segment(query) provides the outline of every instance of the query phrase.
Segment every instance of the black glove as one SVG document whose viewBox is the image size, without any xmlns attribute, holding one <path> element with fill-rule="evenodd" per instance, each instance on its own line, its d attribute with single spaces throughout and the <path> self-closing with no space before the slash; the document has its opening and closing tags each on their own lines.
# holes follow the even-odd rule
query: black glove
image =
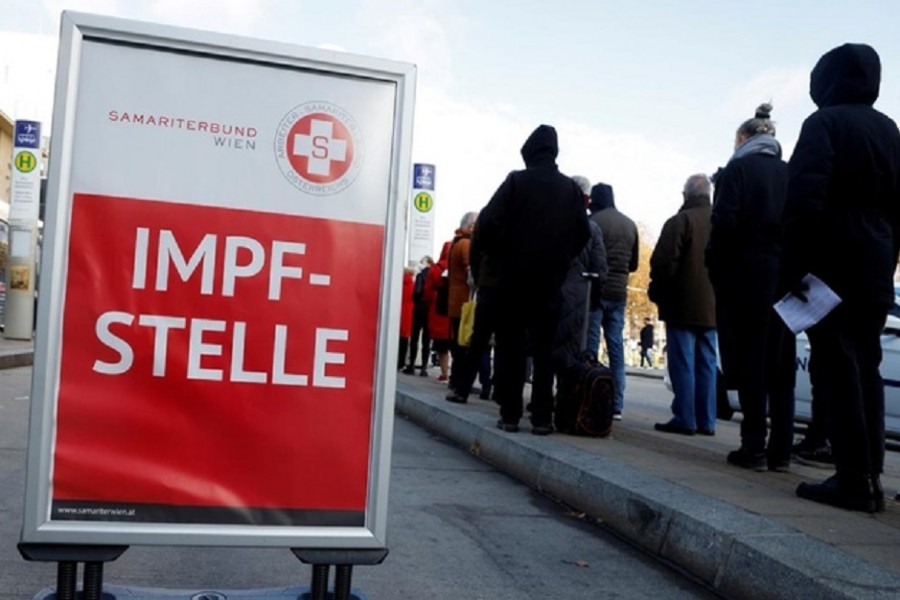
<svg viewBox="0 0 900 600">
<path fill-rule="evenodd" d="M 789 293 L 803 302 L 808 302 L 808 298 L 806 294 L 809 290 L 809 286 L 807 282 L 801 280 L 796 283 L 790 288 Z"/>
</svg>

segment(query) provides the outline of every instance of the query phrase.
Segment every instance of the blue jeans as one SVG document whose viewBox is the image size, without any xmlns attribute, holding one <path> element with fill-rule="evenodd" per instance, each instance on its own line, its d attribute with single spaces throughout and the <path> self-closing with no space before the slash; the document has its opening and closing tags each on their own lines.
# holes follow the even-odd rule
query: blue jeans
<svg viewBox="0 0 900 600">
<path fill-rule="evenodd" d="M 622 412 L 624 404 L 625 373 L 623 335 L 626 301 L 617 301 L 601 300 L 601 307 L 589 314 L 589 323 L 587 348 L 593 357 L 599 354 L 601 327 L 606 343 L 610 370 L 612 371 L 615 388 L 615 411 Z"/>
<path fill-rule="evenodd" d="M 683 328 L 667 325 L 667 353 L 669 373 L 674 394 L 671 407 L 674 424 L 691 430 L 702 429 L 709 431 L 715 431 L 716 413 L 716 331 L 711 328 Z"/>
</svg>

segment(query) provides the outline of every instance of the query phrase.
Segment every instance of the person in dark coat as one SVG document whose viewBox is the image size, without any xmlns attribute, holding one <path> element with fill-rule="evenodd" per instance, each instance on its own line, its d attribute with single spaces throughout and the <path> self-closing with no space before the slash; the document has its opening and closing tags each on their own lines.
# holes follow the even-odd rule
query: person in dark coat
<svg viewBox="0 0 900 600">
<path fill-rule="evenodd" d="M 816 370 L 814 393 L 828 406 L 832 422 L 831 440 L 836 473 L 821 484 L 801 483 L 796 493 L 803 498 L 849 509 L 870 512 L 884 510 L 884 498 L 880 480 L 884 458 L 884 385 L 879 370 L 882 355 L 880 336 L 894 298 L 893 277 L 900 248 L 900 133 L 895 122 L 872 107 L 878 96 L 881 76 L 880 58 L 872 47 L 862 44 L 843 44 L 822 56 L 811 73 L 810 94 L 818 109 L 804 121 L 789 167 L 788 197 L 785 212 L 786 233 L 783 265 L 788 281 L 797 284 L 808 272 L 818 277 L 843 300 L 829 315 L 808 330 L 811 352 L 810 368 Z"/>
<path fill-rule="evenodd" d="M 788 173 L 771 119 L 771 105 L 763 104 L 757 108 L 754 118 L 745 121 L 737 130 L 734 153 L 726 166 L 717 173 L 709 243 L 706 250 L 706 262 L 715 293 L 719 350 L 728 387 L 737 389 L 742 412 L 740 448 L 729 453 L 727 459 L 730 464 L 749 469 L 786 471 L 789 466 L 793 434 L 795 359 L 795 339 L 772 308 L 777 298 L 786 292 L 777 286 L 783 234 L 782 220 L 787 191 Z M 771 417 L 772 432 L 767 444 L 766 413 Z"/>
<path fill-rule="evenodd" d="M 589 220 L 590 237 L 586 245 L 572 261 L 561 290 L 560 299 L 560 312 L 554 345 L 554 358 L 557 376 L 556 427 L 561 430 L 567 429 L 575 421 L 571 411 L 575 408 L 575 382 L 571 376 L 572 368 L 579 362 L 583 362 L 586 349 L 586 319 L 590 309 L 598 307 L 601 292 L 606 280 L 608 270 L 602 232 L 597 224 Z M 584 197 L 585 213 L 590 201 L 591 183 L 584 176 L 575 176 L 571 179 L 579 186 Z M 590 281 L 590 295 L 587 289 Z"/>
<path fill-rule="evenodd" d="M 650 282 L 648 293 L 650 300 L 657 304 L 660 318 L 666 323 L 667 341 L 667 357 L 674 396 L 671 406 L 673 416 L 669 421 L 655 424 L 655 430 L 671 433 L 713 435 L 715 431 L 716 409 L 716 358 L 715 299 L 704 259 L 704 254 L 710 231 L 710 184 L 706 175 L 693 175 L 686 181 L 683 194 L 684 202 L 678 213 L 665 223 L 650 260 Z"/>
<path fill-rule="evenodd" d="M 420 264 L 421 268 L 415 277 L 413 296 L 414 305 L 413 310 L 412 335 L 409 345 L 409 361 L 402 373 L 412 375 L 415 371 L 415 363 L 419 348 L 419 343 L 421 339 L 421 359 L 420 376 L 427 376 L 428 362 L 431 349 L 428 327 L 428 317 L 429 307 L 425 297 L 425 286 L 431 267 L 434 263 L 433 259 L 426 255 L 422 259 Z"/>
<path fill-rule="evenodd" d="M 498 272 L 498 293 L 501 309 L 498 313 L 497 332 L 495 391 L 500 407 L 499 429 L 510 432 L 517 431 L 523 408 L 523 391 L 525 380 L 526 340 L 530 339 L 533 350 L 533 379 L 531 401 L 531 420 L 534 434 L 545 435 L 552 432 L 553 384 L 552 345 L 557 323 L 559 291 L 573 258 L 581 251 L 589 239 L 590 233 L 581 191 L 571 179 L 560 173 L 555 162 L 558 151 L 557 133 L 553 127 L 541 124 L 527 139 L 520 151 L 527 169 L 510 173 L 481 212 L 476 225 L 486 255 L 490 256 Z"/>
<path fill-rule="evenodd" d="M 472 279 L 476 286 L 476 298 L 475 317 L 470 344 L 458 367 L 459 371 L 456 383 L 445 398 L 449 401 L 462 404 L 467 403 L 477 374 L 482 387 L 480 399 L 490 400 L 492 384 L 490 377 L 490 366 L 491 340 L 495 333 L 498 319 L 498 311 L 502 309 L 499 302 L 497 290 L 499 281 L 497 272 L 490 257 L 484 252 L 477 221 L 470 237 L 469 256 Z"/>
<path fill-rule="evenodd" d="M 654 344 L 654 328 L 651 320 L 649 317 L 645 319 L 645 324 L 640 333 L 640 346 L 641 350 L 640 357 L 640 366 L 644 367 L 646 360 L 647 366 L 652 367 L 653 363 L 650 352 Z"/>
<path fill-rule="evenodd" d="M 615 401 L 614 418 L 620 421 L 624 405 L 625 376 L 624 343 L 623 335 L 627 297 L 628 274 L 638 270 L 639 248 L 638 230 L 634 222 L 616 209 L 612 186 L 598 182 L 592 189 L 590 209 L 592 221 L 599 225 L 603 236 L 609 270 L 607 280 L 601 292 L 600 307 L 590 313 L 589 322 L 588 349 L 595 357 L 599 353 L 601 329 L 605 340 L 615 387 Z"/>
</svg>

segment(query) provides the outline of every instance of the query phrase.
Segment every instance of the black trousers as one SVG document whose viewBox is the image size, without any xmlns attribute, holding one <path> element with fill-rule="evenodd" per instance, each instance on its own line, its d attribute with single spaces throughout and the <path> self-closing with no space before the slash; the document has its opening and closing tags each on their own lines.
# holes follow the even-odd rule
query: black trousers
<svg viewBox="0 0 900 600">
<path fill-rule="evenodd" d="M 449 389 L 458 390 L 460 376 L 467 351 L 467 347 L 460 346 L 458 342 L 459 329 L 461 321 L 461 317 L 450 317 L 451 332 L 450 351 L 452 361 L 449 378 Z"/>
<path fill-rule="evenodd" d="M 469 394 L 477 374 L 483 371 L 485 357 L 490 351 L 490 340 L 496 329 L 497 319 L 498 299 L 496 289 L 482 288 L 477 291 L 474 326 L 470 344 L 461 363 L 455 388 L 458 394 L 465 397 Z M 490 381 L 481 380 L 482 388 L 490 388 Z"/>
<path fill-rule="evenodd" d="M 880 339 L 887 313 L 887 308 L 856 303 L 846 299 L 824 319 L 808 331 L 811 348 L 810 370 L 815 370 L 815 392 L 832 418 L 830 434 L 837 475 L 852 479 L 882 474 L 884 458 L 884 418 L 885 410 L 884 385 L 879 370 L 882 354 Z"/>
<path fill-rule="evenodd" d="M 811 419 L 804 438 L 805 442 L 814 447 L 820 447 L 830 442 L 831 418 L 828 406 L 825 404 L 822 393 L 817 393 L 817 389 L 823 387 L 823 383 L 816 381 L 820 374 L 812 366 L 813 361 L 810 355 L 807 365 L 807 368 L 810 379 L 812 396 L 811 401 Z"/>
<path fill-rule="evenodd" d="M 414 311 L 413 315 L 412 334 L 409 345 L 409 367 L 415 367 L 419 346 L 419 341 L 421 337 L 421 369 L 427 369 L 429 365 L 430 344 L 429 333 L 427 324 L 428 318 L 428 308 L 426 305 L 422 311 L 422 307 L 417 307 Z"/>
<path fill-rule="evenodd" d="M 770 461 L 789 460 L 793 441 L 794 396 L 796 361 L 796 344 L 794 335 L 788 330 L 774 309 L 770 309 L 768 319 L 757 335 L 762 336 L 765 342 L 765 351 L 756 374 L 746 373 L 738 387 L 738 394 L 742 412 L 741 431 L 742 446 L 752 452 L 766 452 Z M 771 425 L 767 442 L 767 412 Z"/>
<path fill-rule="evenodd" d="M 531 424 L 542 426 L 551 424 L 553 405 L 553 373 L 552 346 L 558 320 L 558 299 L 545 299 L 535 296 L 532 289 L 518 293 L 503 293 L 500 298 L 497 322 L 495 389 L 502 420 L 508 423 L 517 423 L 523 415 L 523 393 L 526 374 L 526 345 L 530 339 L 533 352 L 533 367 L 531 405 Z"/>
<path fill-rule="evenodd" d="M 404 367 L 404 362 L 409 342 L 409 338 L 405 337 L 400 337 L 399 340 L 397 360 L 397 369 L 400 370 Z"/>
</svg>

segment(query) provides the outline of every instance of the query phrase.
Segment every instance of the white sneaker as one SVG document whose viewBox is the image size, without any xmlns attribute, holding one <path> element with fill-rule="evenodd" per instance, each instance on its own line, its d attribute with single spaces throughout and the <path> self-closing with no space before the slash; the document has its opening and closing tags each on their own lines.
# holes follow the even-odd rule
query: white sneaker
<svg viewBox="0 0 900 600">
<path fill-rule="evenodd" d="M 622 419 L 622 414 L 620 411 L 616 411 L 615 413 L 614 411 L 613 417 L 612 417 L 614 421 L 621 421 Z"/>
</svg>

